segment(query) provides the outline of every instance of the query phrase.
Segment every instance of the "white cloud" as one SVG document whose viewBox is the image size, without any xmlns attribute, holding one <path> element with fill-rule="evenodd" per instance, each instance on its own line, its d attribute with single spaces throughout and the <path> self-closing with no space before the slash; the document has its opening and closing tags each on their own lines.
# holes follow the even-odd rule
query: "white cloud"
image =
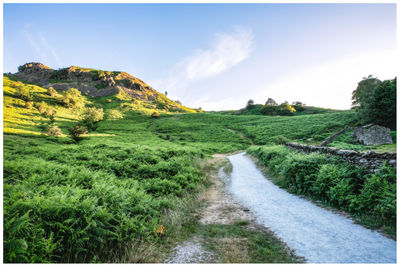
<svg viewBox="0 0 400 267">
<path fill-rule="evenodd" d="M 192 55 L 184 59 L 178 64 L 179 68 L 183 71 L 187 80 L 193 81 L 210 77 L 217 75 L 229 69 L 245 59 L 251 54 L 253 35 L 251 30 L 240 27 L 236 27 L 235 31 L 232 33 L 217 34 L 215 42 L 212 48 L 205 50 L 198 50 Z"/>
<path fill-rule="evenodd" d="M 249 57 L 252 51 L 253 37 L 252 29 L 247 29 L 243 27 L 235 27 L 233 31 L 229 33 L 220 33 L 215 35 L 215 39 L 210 48 L 206 49 L 198 49 L 193 54 L 183 58 L 174 66 L 169 76 L 165 79 L 150 82 L 157 90 L 168 90 L 171 96 L 184 100 L 185 92 L 190 84 L 196 82 L 212 77 L 216 76 L 228 70 Z"/>
</svg>

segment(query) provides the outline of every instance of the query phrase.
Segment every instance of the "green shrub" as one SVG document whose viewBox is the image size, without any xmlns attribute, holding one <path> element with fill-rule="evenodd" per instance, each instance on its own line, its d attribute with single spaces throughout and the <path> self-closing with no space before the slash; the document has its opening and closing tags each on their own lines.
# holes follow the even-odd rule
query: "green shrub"
<svg viewBox="0 0 400 267">
<path fill-rule="evenodd" d="M 28 86 L 22 84 L 16 87 L 16 91 L 15 93 L 16 97 L 22 99 L 20 100 L 28 101 L 32 101 L 33 99 L 30 89 Z"/>
<path fill-rule="evenodd" d="M 58 96 L 58 93 L 53 87 L 49 87 L 47 93 L 49 96 L 54 97 Z"/>
<path fill-rule="evenodd" d="M 296 111 L 295 109 L 286 102 L 284 102 L 276 108 L 275 113 L 278 115 L 284 116 L 293 115 Z"/>
<path fill-rule="evenodd" d="M 87 127 L 80 125 L 76 125 L 68 129 L 70 135 L 73 140 L 78 141 L 82 139 L 82 135 L 88 133 L 88 131 Z"/>
<path fill-rule="evenodd" d="M 280 135 L 273 137 L 273 139 L 272 139 L 274 143 L 280 145 L 290 142 L 290 140 L 284 136 L 283 135 Z"/>
<path fill-rule="evenodd" d="M 43 101 L 40 102 L 35 104 L 36 107 L 40 113 L 44 113 L 48 107 L 48 105 Z"/>
<path fill-rule="evenodd" d="M 28 109 L 32 109 L 34 105 L 33 102 L 34 101 L 26 101 L 25 103 L 25 107 Z"/>
<path fill-rule="evenodd" d="M 287 179 L 288 183 L 289 189 L 293 190 L 299 194 L 310 194 L 313 183 L 316 181 L 320 166 L 326 162 L 326 156 L 316 153 L 309 154 L 297 153 L 290 153 L 287 157 L 287 159 L 281 163 L 281 175 Z"/>
<path fill-rule="evenodd" d="M 55 111 L 51 109 L 45 109 L 44 111 L 43 109 L 42 115 L 47 118 L 51 118 L 51 116 L 54 120 Z"/>
<path fill-rule="evenodd" d="M 112 120 L 117 119 L 122 119 L 124 116 L 124 114 L 120 111 L 117 109 L 113 109 L 109 111 L 107 118 Z"/>
<path fill-rule="evenodd" d="M 104 113 L 103 108 L 99 108 L 91 107 L 86 110 L 84 114 L 83 122 L 90 130 L 94 130 L 98 127 L 97 126 L 96 124 L 104 118 Z"/>
<path fill-rule="evenodd" d="M 56 125 L 49 127 L 47 131 L 46 132 L 47 135 L 52 136 L 58 136 L 62 135 L 62 133 L 58 126 L 54 126 Z"/>
<path fill-rule="evenodd" d="M 84 104 L 84 99 L 79 90 L 74 88 L 72 88 L 62 93 L 62 95 L 60 99 L 60 102 L 65 106 L 69 108 L 73 108 L 82 107 Z"/>
</svg>

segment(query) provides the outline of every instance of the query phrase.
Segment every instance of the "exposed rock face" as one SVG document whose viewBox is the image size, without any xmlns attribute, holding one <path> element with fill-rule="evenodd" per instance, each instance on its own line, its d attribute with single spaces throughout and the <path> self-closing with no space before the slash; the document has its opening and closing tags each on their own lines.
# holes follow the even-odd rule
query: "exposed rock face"
<svg viewBox="0 0 400 267">
<path fill-rule="evenodd" d="M 19 67 L 17 73 L 12 74 L 23 80 L 34 83 L 46 88 L 51 86 L 58 91 L 65 91 L 71 88 L 76 88 L 84 94 L 94 97 L 98 97 L 105 96 L 116 93 L 121 90 L 128 94 L 132 98 L 140 99 L 144 101 L 152 101 L 157 99 L 160 94 L 141 80 L 125 72 L 117 72 L 103 71 L 73 66 L 67 68 L 63 68 L 58 70 L 54 70 L 40 63 L 28 63 Z"/>
<path fill-rule="evenodd" d="M 19 67 L 18 70 L 19 72 L 15 74 L 17 77 L 23 80 L 30 82 L 36 83 L 40 85 L 46 84 L 51 75 L 54 70 L 44 65 L 44 64 L 32 62 L 33 63 L 27 63 Z"/>
<path fill-rule="evenodd" d="M 339 156 L 342 160 L 350 163 L 356 165 L 363 167 L 373 172 L 377 171 L 384 161 L 388 162 L 391 166 L 396 166 L 396 153 L 377 153 L 373 151 L 361 152 L 350 150 L 342 150 L 330 147 L 316 146 L 307 145 L 295 143 L 286 143 L 286 146 L 291 149 L 307 153 L 319 152 L 329 154 L 335 156 Z"/>
<path fill-rule="evenodd" d="M 387 144 L 391 144 L 393 143 L 389 128 L 384 127 L 376 125 L 367 125 L 367 126 L 355 128 L 352 136 L 359 142 L 365 145 L 374 145 Z"/>
</svg>

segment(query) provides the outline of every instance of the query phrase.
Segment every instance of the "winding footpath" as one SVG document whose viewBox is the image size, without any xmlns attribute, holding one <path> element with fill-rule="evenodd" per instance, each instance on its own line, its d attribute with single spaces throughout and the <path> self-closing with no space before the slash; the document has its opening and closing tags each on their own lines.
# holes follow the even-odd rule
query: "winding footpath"
<svg viewBox="0 0 400 267">
<path fill-rule="evenodd" d="M 244 206 L 248 207 L 256 216 L 258 221 L 270 229 L 300 256 L 304 257 L 309 263 L 396 263 L 396 242 L 383 236 L 377 232 L 369 230 L 359 225 L 355 224 L 349 219 L 317 206 L 310 202 L 287 192 L 269 181 L 256 166 L 252 160 L 245 156 L 245 152 L 228 156 L 233 168 L 230 182 L 227 186 L 237 200 Z"/>
</svg>

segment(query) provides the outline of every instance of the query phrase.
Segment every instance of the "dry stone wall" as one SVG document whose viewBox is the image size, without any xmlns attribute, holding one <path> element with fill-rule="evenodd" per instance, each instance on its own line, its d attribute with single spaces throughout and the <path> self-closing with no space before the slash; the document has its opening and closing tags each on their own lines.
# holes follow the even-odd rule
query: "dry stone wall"
<svg viewBox="0 0 400 267">
<path fill-rule="evenodd" d="M 355 165 L 363 167 L 371 171 L 376 172 L 383 163 L 384 161 L 388 162 L 391 166 L 396 166 L 396 153 L 377 153 L 373 151 L 361 152 L 350 150 L 343 150 L 330 147 L 318 146 L 307 145 L 296 143 L 286 143 L 285 145 L 290 149 L 307 153 L 319 152 L 334 156 L 338 156 L 343 160 Z"/>
</svg>

